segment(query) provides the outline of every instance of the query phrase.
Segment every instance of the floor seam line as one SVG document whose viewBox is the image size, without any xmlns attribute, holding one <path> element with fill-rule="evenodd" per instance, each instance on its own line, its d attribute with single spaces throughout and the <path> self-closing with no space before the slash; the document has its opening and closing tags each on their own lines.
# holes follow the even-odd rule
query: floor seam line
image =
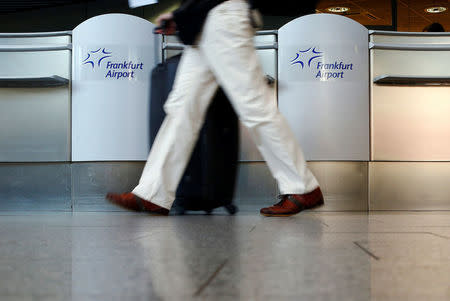
<svg viewBox="0 0 450 301">
<path fill-rule="evenodd" d="M 380 258 L 374 254 L 369 250 L 365 248 L 360 244 L 356 241 L 352 242 L 367 254 L 373 258 L 378 261 L 379 259 L 380 261 Z"/>
<path fill-rule="evenodd" d="M 226 259 L 214 272 L 207 280 L 204 284 L 202 284 L 199 288 L 193 295 L 194 297 L 198 297 L 204 290 L 214 279 L 220 272 L 227 263 L 228 261 L 228 259 Z"/>
<path fill-rule="evenodd" d="M 321 223 L 322 224 L 326 226 L 326 227 L 330 227 L 328 224 L 322 221 L 320 221 Z"/>
<path fill-rule="evenodd" d="M 446 239 L 450 239 L 450 237 L 449 237 L 442 235 L 431 232 L 426 232 L 429 234 L 437 237 Z"/>
</svg>

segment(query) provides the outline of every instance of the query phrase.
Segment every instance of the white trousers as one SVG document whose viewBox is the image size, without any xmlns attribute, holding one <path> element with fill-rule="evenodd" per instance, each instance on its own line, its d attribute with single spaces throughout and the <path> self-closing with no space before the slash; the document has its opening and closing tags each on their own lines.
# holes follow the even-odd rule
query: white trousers
<svg viewBox="0 0 450 301">
<path fill-rule="evenodd" d="M 307 193 L 318 187 L 318 182 L 308 168 L 301 150 L 293 134 L 283 116 L 279 113 L 273 91 L 266 83 L 253 43 L 254 31 L 249 20 L 248 3 L 244 0 L 228 0 L 211 10 L 207 18 L 197 46 L 185 49 L 178 68 L 173 88 L 164 106 L 166 116 L 155 140 L 138 186 L 133 190 L 133 194 L 170 210 L 175 197 L 176 189 L 187 164 L 205 117 L 209 105 L 219 85 L 223 88 L 240 120 L 248 130 L 278 184 L 281 194 L 300 194 Z"/>
</svg>

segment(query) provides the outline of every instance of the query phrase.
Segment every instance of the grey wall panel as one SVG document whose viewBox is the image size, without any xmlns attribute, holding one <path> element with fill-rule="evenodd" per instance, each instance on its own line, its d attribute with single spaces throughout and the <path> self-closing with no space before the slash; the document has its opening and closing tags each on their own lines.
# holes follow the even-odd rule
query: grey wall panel
<svg viewBox="0 0 450 301">
<path fill-rule="evenodd" d="M 450 187 L 449 183 L 450 173 L 450 162 L 371 162 L 369 167 L 370 179 L 370 210 L 450 210 Z"/>
<path fill-rule="evenodd" d="M 247 162 L 238 164 L 238 173 L 236 182 L 235 197 L 235 201 L 238 206 L 245 209 L 246 205 L 252 208 L 257 204 L 258 205 L 265 206 L 272 205 L 276 199 L 278 192 L 276 181 L 273 179 L 267 166 L 264 162 Z"/>
<path fill-rule="evenodd" d="M 46 37 L 8 37 L 8 38 L 0 36 L 0 45 L 27 45 L 31 46 L 40 45 L 63 44 L 67 44 L 71 43 L 71 36 L 69 35 L 58 35 L 60 36 Z"/>
<path fill-rule="evenodd" d="M 265 161 L 256 146 L 250 133 L 244 126 L 240 121 L 239 126 L 239 136 L 240 134 L 239 147 L 240 147 L 238 160 L 242 162 L 252 162 Z"/>
<path fill-rule="evenodd" d="M 138 184 L 145 162 L 91 162 L 87 163 L 76 163 L 72 164 L 73 185 L 73 197 L 74 211 L 121 211 L 123 210 L 108 203 L 105 199 L 106 193 L 111 192 L 120 193 L 129 192 Z"/>
<path fill-rule="evenodd" d="M 50 211 L 54 210 L 61 211 L 71 211 L 71 178 L 70 165 L 65 163 L 51 164 L 52 163 L 33 164 L 0 164 L 0 211 Z"/>
<path fill-rule="evenodd" d="M 0 88 L 0 162 L 37 162 L 70 161 L 70 93 L 67 87 L 59 88 Z"/>
<path fill-rule="evenodd" d="M 375 50 L 371 50 L 372 62 L 372 68 L 371 72 L 373 78 L 381 75 L 414 76 L 450 76 L 450 72 L 449 68 L 450 64 L 450 51 L 423 51 Z"/>
<path fill-rule="evenodd" d="M 67 50 L 62 50 L 58 51 L 46 51 L 24 52 L 0 52 L 0 60 L 2 64 L 2 68 L 0 70 L 0 77 L 6 76 L 11 77 L 49 76 L 56 75 L 66 78 L 70 78 L 71 55 L 71 51 Z M 33 44 L 30 41 L 30 45 L 35 46 L 49 46 L 46 44 Z M 23 38 L 25 44 L 28 38 Z M 0 46 L 2 42 L 2 39 L 0 39 Z"/>
<path fill-rule="evenodd" d="M 70 90 L 68 86 L 55 88 L 0 88 L 0 142 L 0 162 L 43 162 L 70 161 Z M 65 50 L 63 51 L 21 52 L 0 52 L 0 78 L 46 77 L 56 75 L 70 80 L 71 51 Z M 22 43 L 32 43 L 36 39 L 45 44 L 51 41 L 67 40 L 71 37 L 48 37 L 46 38 L 23 38 Z M 11 39 L 0 39 L 0 45 L 3 40 L 7 41 Z"/>
<path fill-rule="evenodd" d="M 176 37 L 178 36 L 171 36 L 165 35 L 163 40 L 165 43 L 176 44 L 182 46 L 182 45 L 181 41 Z M 182 53 L 182 50 L 164 50 L 164 53 L 165 59 L 169 58 Z"/>
<path fill-rule="evenodd" d="M 440 32 L 438 36 L 434 35 L 438 33 L 427 33 L 419 35 L 402 35 L 404 36 L 395 35 L 395 31 L 393 35 L 386 35 L 370 34 L 370 41 L 375 43 L 398 44 L 422 44 L 429 45 L 450 44 L 450 35 L 444 36 L 440 35 Z"/>
<path fill-rule="evenodd" d="M 368 211 L 368 162 L 308 162 L 308 165 L 320 183 L 325 199 L 326 204 L 318 210 L 322 211 Z M 252 209 L 257 205 L 264 206 L 271 205 L 276 202 L 278 193 L 277 183 L 273 178 L 267 166 L 264 162 L 248 162 L 239 164 L 239 168 L 235 196 L 235 202 L 245 210 L 247 206 Z"/>
<path fill-rule="evenodd" d="M 269 75 L 275 78 L 277 77 L 277 49 L 258 49 L 257 51 L 260 61 L 264 73 Z M 271 46 L 276 45 L 277 41 L 277 36 L 273 34 L 269 35 L 259 35 L 257 34 L 254 38 L 254 43 L 256 47 Z"/>
<path fill-rule="evenodd" d="M 104 199 L 107 192 L 129 192 L 137 185 L 145 162 L 92 162 L 90 163 L 75 163 L 72 165 L 73 179 L 73 200 L 74 211 L 121 211 L 123 210 L 110 204 Z M 238 169 L 238 173 L 235 194 L 235 202 L 240 206 L 259 204 L 270 205 L 276 200 L 277 192 L 277 186 L 275 181 L 272 177 L 265 163 L 240 163 Z"/>
<path fill-rule="evenodd" d="M 384 161 L 446 161 L 450 159 L 450 127 L 448 123 L 448 116 L 450 112 L 450 88 L 446 86 L 411 86 L 385 85 L 372 84 L 371 95 L 371 160 Z M 381 75 L 402 76 L 441 76 L 446 77 L 450 76 L 450 53 L 445 51 L 426 51 L 371 50 L 371 82 L 376 77 Z"/>
<path fill-rule="evenodd" d="M 57 210 L 70 211 L 73 203 L 73 211 L 123 211 L 109 203 L 104 199 L 106 192 L 129 192 L 137 185 L 145 162 L 91 162 L 89 163 L 57 164 L 46 163 L 42 164 L 0 164 L 0 211 L 11 210 L 22 210 L 26 211 L 43 210 Z M 310 162 L 309 166 L 318 179 L 325 196 L 326 204 L 321 210 L 330 211 L 353 210 L 367 210 L 367 163 L 361 162 Z M 247 209 L 254 211 L 256 206 L 268 206 L 276 202 L 278 193 L 277 185 L 264 161 L 239 163 L 235 195 L 235 202 L 243 212 Z"/>
<path fill-rule="evenodd" d="M 371 130 L 372 136 L 372 160 L 383 161 L 450 161 L 450 124 L 447 119 L 450 114 L 450 87 L 436 87 L 386 86 L 374 85 L 372 92 L 372 126 Z"/>
<path fill-rule="evenodd" d="M 325 200 L 325 205 L 317 210 L 324 211 L 364 211 L 368 210 L 368 162 L 308 162 L 308 165 L 317 179 L 321 187 Z"/>
</svg>

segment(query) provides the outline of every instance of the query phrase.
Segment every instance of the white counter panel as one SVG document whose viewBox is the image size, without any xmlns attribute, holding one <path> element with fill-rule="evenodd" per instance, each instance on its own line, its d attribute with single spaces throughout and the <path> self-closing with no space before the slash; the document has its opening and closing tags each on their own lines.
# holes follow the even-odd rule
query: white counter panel
<svg viewBox="0 0 450 301">
<path fill-rule="evenodd" d="M 123 161 L 146 160 L 149 152 L 149 112 L 150 72 L 156 64 L 156 52 L 155 38 L 153 34 L 154 25 L 143 19 L 129 15 L 121 14 L 108 14 L 89 19 L 78 26 L 73 30 L 72 119 L 72 161 Z"/>
<path fill-rule="evenodd" d="M 285 116 L 301 145 L 307 160 L 369 161 L 369 95 L 368 32 L 366 28 L 349 18 L 327 14 L 316 14 L 301 17 L 290 22 L 279 30 L 278 72 L 279 84 L 278 100 L 281 113 Z"/>
</svg>

